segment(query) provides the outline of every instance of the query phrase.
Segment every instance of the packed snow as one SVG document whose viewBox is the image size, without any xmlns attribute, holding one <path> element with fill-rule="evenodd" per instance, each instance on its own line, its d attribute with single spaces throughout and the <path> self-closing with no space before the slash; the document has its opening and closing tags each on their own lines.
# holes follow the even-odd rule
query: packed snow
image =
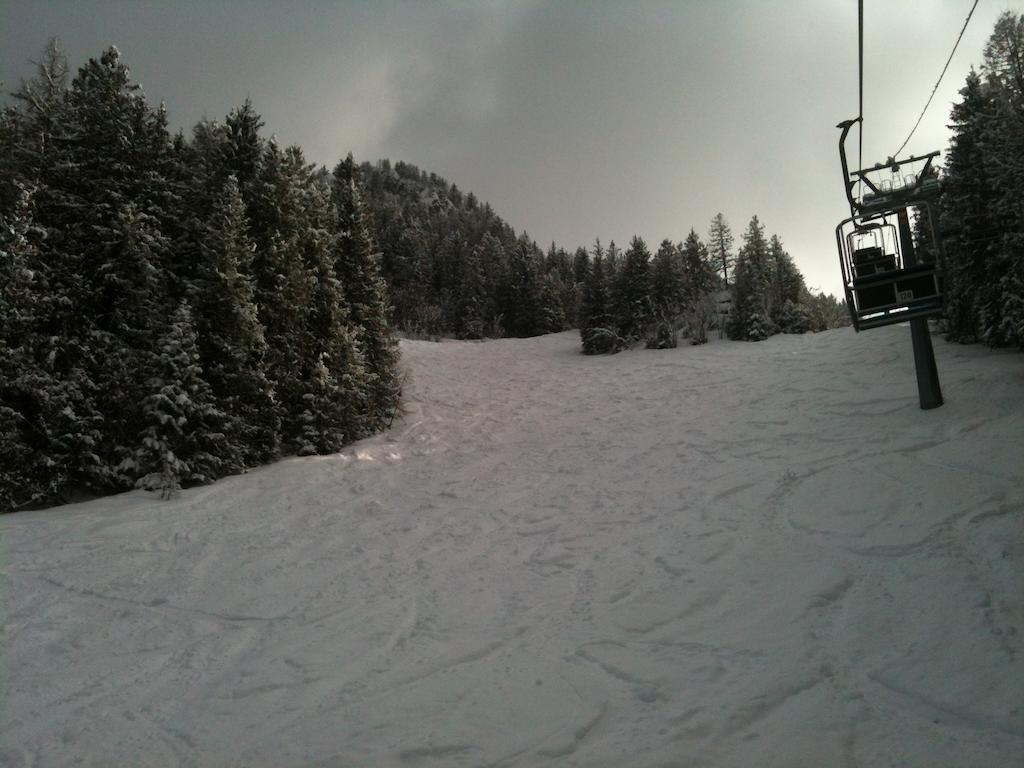
<svg viewBox="0 0 1024 768">
<path fill-rule="evenodd" d="M 919 410 L 908 328 L 890 327 L 858 335 L 848 329 L 765 341 L 584 357 L 576 333 L 483 343 L 403 341 L 408 378 L 406 412 L 390 431 L 332 456 L 292 459 L 163 500 L 144 491 L 0 518 L 2 593 L 0 763 L 9 766 L 808 766 L 1024 766 L 1024 356 L 935 342 L 946 406 Z"/>
</svg>

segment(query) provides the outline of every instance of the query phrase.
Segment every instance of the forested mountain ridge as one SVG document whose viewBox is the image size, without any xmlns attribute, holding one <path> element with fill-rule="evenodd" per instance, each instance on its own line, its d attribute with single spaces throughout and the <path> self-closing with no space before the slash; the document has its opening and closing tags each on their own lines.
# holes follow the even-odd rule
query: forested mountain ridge
<svg viewBox="0 0 1024 768">
<path fill-rule="evenodd" d="M 553 244 L 546 255 L 525 232 L 518 235 L 490 206 L 436 174 L 423 171 L 411 163 L 383 161 L 362 164 L 360 169 L 382 256 L 382 272 L 389 286 L 395 326 L 411 334 L 431 336 L 447 335 L 470 339 L 535 335 L 575 327 L 580 282 L 569 253 Z"/>
<path fill-rule="evenodd" d="M 642 238 L 634 237 L 625 252 L 612 241 L 605 248 L 597 238 L 591 248 L 578 247 L 571 252 L 553 243 L 544 253 L 525 232 L 518 235 L 490 206 L 443 178 L 406 162 L 385 160 L 359 167 L 381 250 L 383 274 L 389 286 L 395 325 L 411 335 L 433 337 L 447 335 L 466 339 L 529 336 L 579 327 L 585 353 L 614 351 L 644 339 L 652 347 L 672 346 L 680 333 L 699 343 L 718 322 L 731 338 L 758 340 L 774 333 L 823 330 L 847 323 L 844 305 L 832 297 L 812 294 L 777 234 L 766 240 L 756 215 L 752 222 L 755 241 L 732 253 L 733 235 L 721 212 L 711 222 L 707 245 L 692 228 L 684 243 L 664 239 L 653 257 Z M 737 308 L 728 323 L 716 310 L 721 297 L 730 297 Z"/>
</svg>

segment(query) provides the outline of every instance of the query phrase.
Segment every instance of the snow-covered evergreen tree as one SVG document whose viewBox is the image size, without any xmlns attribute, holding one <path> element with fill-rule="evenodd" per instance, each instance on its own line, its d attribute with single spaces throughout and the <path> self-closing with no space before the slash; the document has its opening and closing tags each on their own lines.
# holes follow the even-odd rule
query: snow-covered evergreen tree
<svg viewBox="0 0 1024 768">
<path fill-rule="evenodd" d="M 713 294 L 719 282 L 715 267 L 707 248 L 692 227 L 684 242 L 678 246 L 681 261 L 682 281 L 682 312 L 687 336 L 693 345 L 707 343 L 708 333 L 716 319 L 717 309 Z"/>
<path fill-rule="evenodd" d="M 946 318 L 948 337 L 962 341 L 982 339 L 992 345 L 1015 345 L 1024 348 L 1024 258 L 1024 210 L 1019 202 L 1024 198 L 1024 58 L 1024 15 L 1008 11 L 1001 15 L 985 48 L 981 76 L 972 70 L 951 113 L 953 138 L 946 160 L 942 202 L 943 227 L 957 233 L 945 242 Z"/>
<path fill-rule="evenodd" d="M 389 323 L 387 289 L 380 272 L 379 253 L 375 247 L 354 164 L 350 155 L 335 168 L 332 186 L 337 213 L 337 232 L 334 242 L 334 267 L 342 286 L 358 346 L 364 356 L 369 387 L 368 400 L 368 414 L 373 431 L 390 424 L 398 409 L 401 395 L 401 379 L 398 367 L 398 346 Z"/>
<path fill-rule="evenodd" d="M 785 333 L 802 333 L 806 331 L 806 319 L 800 309 L 800 299 L 806 291 L 803 277 L 797 268 L 792 258 L 784 248 L 778 235 L 773 234 L 769 241 L 766 267 L 768 284 L 767 299 L 768 316 L 772 326 Z"/>
<path fill-rule="evenodd" d="M 485 291 L 485 277 L 481 262 L 482 246 L 477 246 L 470 251 L 463 265 L 462 289 L 459 301 L 459 315 L 458 324 L 460 338 L 479 339 L 484 338 L 486 331 L 487 297 Z"/>
<path fill-rule="evenodd" d="M 682 283 L 682 303 L 684 307 L 700 302 L 705 296 L 714 291 L 718 283 L 713 261 L 707 247 L 692 227 L 684 242 L 678 246 L 681 261 Z"/>
<path fill-rule="evenodd" d="M 42 274 L 29 268 L 36 256 L 33 235 L 31 193 L 23 189 L 9 216 L 0 213 L 0 512 L 56 500 L 67 478 L 53 471 L 59 464 L 51 454 L 49 428 L 53 414 L 48 412 L 60 394 L 45 368 L 39 364 L 38 355 L 46 349 L 45 340 L 39 336 L 39 313 L 46 305 L 38 300 L 45 294 L 45 286 L 40 283 Z"/>
<path fill-rule="evenodd" d="M 684 292 L 681 254 L 678 247 L 666 238 L 660 245 L 651 263 L 651 289 L 650 296 L 652 305 L 657 311 L 673 318 L 681 312 L 684 301 Z"/>
<path fill-rule="evenodd" d="M 507 254 L 509 267 L 509 280 L 503 314 L 505 327 L 511 335 L 525 337 L 539 334 L 545 332 L 541 301 L 541 254 L 535 244 L 524 233 Z"/>
<path fill-rule="evenodd" d="M 622 266 L 623 258 L 622 250 L 616 244 L 614 240 L 610 240 L 608 247 L 604 252 L 603 260 L 604 262 L 604 271 L 610 285 L 613 284 L 618 273 Z"/>
<path fill-rule="evenodd" d="M 988 265 L 995 255 L 997 243 L 993 235 L 997 229 L 994 192 L 985 171 L 986 157 L 983 149 L 992 109 L 990 100 L 978 74 L 972 68 L 960 93 L 962 100 L 954 105 L 951 112 L 952 130 L 951 144 L 946 154 L 945 174 L 943 178 L 942 216 L 945 227 L 959 231 L 957 235 L 945 240 L 945 310 L 948 338 L 959 341 L 974 341 L 982 336 L 981 309 L 985 300 Z"/>
<path fill-rule="evenodd" d="M 708 238 L 708 248 L 716 269 L 720 274 L 726 289 L 730 288 L 729 276 L 734 268 L 735 258 L 732 252 L 732 246 L 734 241 L 731 229 L 723 214 L 719 212 L 713 218 L 710 226 Z"/>
<path fill-rule="evenodd" d="M 166 498 L 187 484 L 208 482 L 222 474 L 224 455 L 229 454 L 222 431 L 223 413 L 217 409 L 212 392 L 203 378 L 191 309 L 183 302 L 175 311 L 167 327 L 160 337 L 157 350 L 148 366 L 147 394 L 141 402 L 140 430 L 136 443 L 117 469 L 122 473 L 134 478 L 136 487 L 160 491 Z"/>
<path fill-rule="evenodd" d="M 999 18 L 985 47 L 983 69 L 991 96 L 991 118 L 986 135 L 986 145 L 989 161 L 986 165 L 996 197 L 995 208 L 1000 220 L 1002 234 L 990 266 L 994 291 L 983 311 L 986 338 L 992 343 L 1011 345 L 1024 349 L 1024 224 L 1024 97 L 1024 14 L 1005 11 Z"/>
<path fill-rule="evenodd" d="M 563 299 L 563 284 L 557 270 L 546 273 L 540 277 L 539 299 L 538 303 L 540 315 L 539 326 L 540 332 L 545 333 L 559 332 L 566 328 L 566 320 Z"/>
<path fill-rule="evenodd" d="M 580 314 L 580 330 L 583 354 L 602 354 L 618 350 L 623 346 L 612 316 L 609 286 L 604 267 L 604 255 L 598 242 L 584 285 Z"/>
<path fill-rule="evenodd" d="M 743 236 L 743 244 L 737 256 L 728 329 L 730 339 L 761 341 L 775 332 L 770 319 L 769 304 L 768 244 L 764 236 L 764 228 L 755 214 Z"/>
<path fill-rule="evenodd" d="M 280 422 L 272 386 L 265 371 L 267 349 L 262 326 L 258 320 L 251 275 L 254 245 L 249 237 L 245 208 L 235 176 L 229 176 L 209 223 L 202 244 L 203 263 L 199 273 L 199 305 L 196 319 L 201 363 L 218 406 L 225 414 L 224 430 L 230 455 L 226 459 L 225 468 L 233 471 L 267 461 L 277 453 Z"/>
<path fill-rule="evenodd" d="M 651 294 L 650 253 L 645 243 L 641 238 L 634 236 L 626 253 L 622 265 L 614 279 L 612 297 L 615 318 L 619 334 L 626 339 L 641 339 L 652 319 Z"/>
</svg>

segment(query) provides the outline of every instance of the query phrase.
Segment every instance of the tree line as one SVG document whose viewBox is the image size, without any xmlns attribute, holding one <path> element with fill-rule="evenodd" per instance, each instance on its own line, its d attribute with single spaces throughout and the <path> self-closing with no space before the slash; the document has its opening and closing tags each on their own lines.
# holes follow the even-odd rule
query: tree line
<svg viewBox="0 0 1024 768">
<path fill-rule="evenodd" d="M 439 176 L 402 161 L 393 164 L 387 159 L 360 168 L 382 251 L 382 272 L 388 284 L 395 326 L 412 336 L 476 339 L 536 335 L 579 327 L 585 353 L 611 351 L 649 336 L 652 347 L 674 343 L 680 331 L 700 340 L 717 320 L 716 301 L 722 291 L 736 292 L 738 311 L 727 328 L 732 338 L 755 339 L 782 331 L 822 330 L 848 323 L 844 304 L 833 297 L 812 294 L 777 236 L 765 241 L 759 224 L 753 226 L 758 235 L 735 254 L 730 226 L 721 213 L 712 220 L 707 245 L 692 230 L 685 243 L 663 242 L 653 258 L 644 243 L 635 239 L 624 253 L 614 242 L 569 251 L 552 243 L 545 252 L 525 232 L 518 234 L 485 203 Z"/>
<path fill-rule="evenodd" d="M 1000 16 L 985 47 L 980 73 L 972 69 L 951 112 L 952 137 L 945 164 L 940 205 L 941 229 L 948 234 L 944 244 L 945 302 L 945 326 L 948 339 L 963 342 L 983 341 L 994 346 L 1015 346 L 1024 350 L 1024 15 L 1006 11 Z"/>
<path fill-rule="evenodd" d="M 22 82 L 0 121 L 0 510 L 64 502 L 80 491 L 104 493 L 138 486 L 170 493 L 183 485 L 205 482 L 284 455 L 332 452 L 391 423 L 399 404 L 401 385 L 397 348 L 387 317 L 387 295 L 357 168 L 350 155 L 330 172 L 306 162 L 300 147 L 283 147 L 259 134 L 264 123 L 248 101 L 220 122 L 202 120 L 188 136 L 169 134 L 165 109 L 149 106 L 114 47 L 84 64 L 72 79 L 63 53 L 51 42 L 31 79 Z"/>
<path fill-rule="evenodd" d="M 692 229 L 681 244 L 664 239 L 653 257 L 642 238 L 634 237 L 624 254 L 611 242 L 606 250 L 597 242 L 589 259 L 582 260 L 584 277 L 579 316 L 581 341 L 584 354 L 611 353 L 642 341 L 650 348 L 675 347 L 681 334 L 695 344 L 707 342 L 709 330 L 717 326 L 732 339 L 758 341 L 777 333 L 805 333 L 849 324 L 845 304 L 831 296 L 812 294 L 778 235 L 767 238 L 756 214 L 743 234 L 741 247 L 733 254 L 734 237 L 726 218 L 719 212 L 711 222 L 707 243 Z"/>
<path fill-rule="evenodd" d="M 577 253 L 572 255 L 552 243 L 546 254 L 525 232 L 518 234 L 493 211 L 488 203 L 479 201 L 473 193 L 465 193 L 442 177 L 405 162 L 392 163 L 385 159 L 374 164 L 364 163 L 361 170 L 383 255 L 382 272 L 388 284 L 395 326 L 412 336 L 472 339 L 530 336 L 576 328 L 580 288 Z"/>
</svg>

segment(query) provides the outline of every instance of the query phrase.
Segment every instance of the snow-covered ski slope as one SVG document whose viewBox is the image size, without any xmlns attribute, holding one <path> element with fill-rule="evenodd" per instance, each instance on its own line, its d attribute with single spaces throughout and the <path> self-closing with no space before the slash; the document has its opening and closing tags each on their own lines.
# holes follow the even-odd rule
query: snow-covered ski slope
<svg viewBox="0 0 1024 768">
<path fill-rule="evenodd" d="M 935 343 L 947 405 L 931 412 L 918 410 L 908 328 L 893 327 L 856 335 L 850 330 L 593 358 L 580 356 L 576 334 L 480 343 L 402 342 L 410 377 L 407 414 L 390 432 L 331 457 L 292 459 L 163 501 L 142 492 L 0 519 L 3 626 L 0 763 L 7 766 L 808 766 L 1020 766 L 1024 757 L 1024 355 Z"/>
</svg>

